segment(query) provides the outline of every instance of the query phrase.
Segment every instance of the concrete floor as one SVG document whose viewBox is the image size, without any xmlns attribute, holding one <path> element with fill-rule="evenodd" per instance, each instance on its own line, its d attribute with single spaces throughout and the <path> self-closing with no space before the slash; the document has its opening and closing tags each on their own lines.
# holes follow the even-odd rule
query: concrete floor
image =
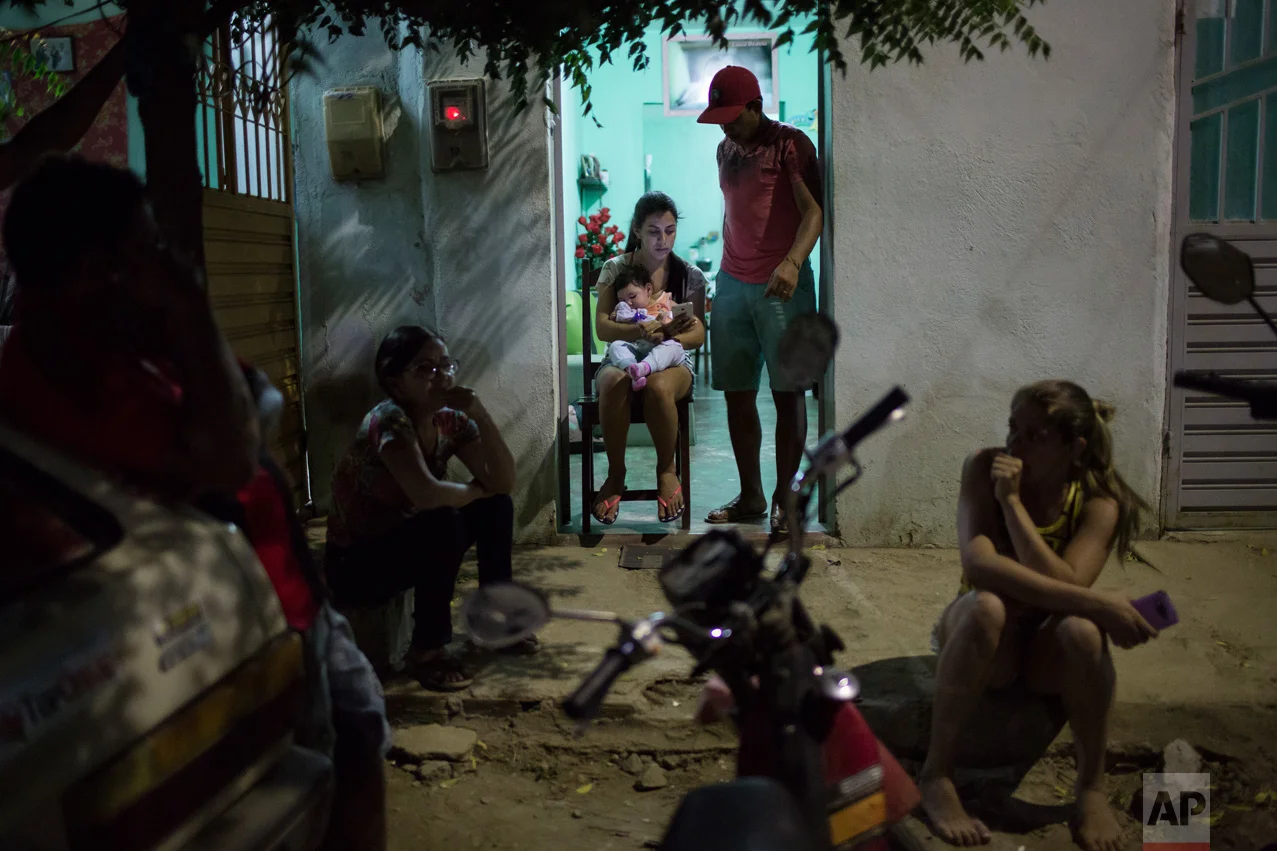
<svg viewBox="0 0 1277 851">
<path fill-rule="evenodd" d="M 691 448 L 692 491 L 690 507 L 693 533 L 703 533 L 712 527 L 704 520 L 710 511 L 729 502 L 739 494 L 739 480 L 726 424 L 726 404 L 722 393 L 712 390 L 703 371 L 696 390 L 695 413 L 696 442 Z M 617 523 L 609 527 L 593 521 L 591 531 L 595 535 L 605 533 L 609 536 L 668 534 L 681 531 L 680 523 L 664 524 L 659 522 L 656 502 L 622 502 Z M 759 408 L 763 434 L 761 456 L 764 489 L 769 493 L 775 488 L 775 410 L 767 393 L 759 395 Z M 650 446 L 630 446 L 627 451 L 627 488 L 642 489 L 655 487 L 656 451 Z M 582 505 L 581 455 L 573 455 L 570 462 L 570 524 L 564 534 L 580 534 Z M 808 447 L 813 446 L 818 438 L 818 401 L 808 394 Z M 608 473 L 607 457 L 602 451 L 595 454 L 595 487 L 601 487 Z M 764 519 L 747 525 L 761 533 L 768 527 Z"/>
<path fill-rule="evenodd" d="M 1255 532 L 1228 543 L 1151 542 L 1139 545 L 1140 561 L 1109 563 L 1097 587 L 1137 597 L 1160 589 L 1169 592 L 1182 621 L 1142 648 L 1113 651 L 1119 685 L 1110 724 L 1110 789 L 1120 810 L 1131 801 L 1142 771 L 1154 771 L 1163 747 L 1181 737 L 1207 756 L 1228 812 L 1212 832 L 1220 847 L 1253 850 L 1271 839 L 1275 815 L 1249 803 L 1258 790 L 1277 787 L 1277 620 L 1271 616 L 1277 596 L 1277 534 Z M 575 780 L 561 795 L 528 778 L 517 791 L 500 786 L 524 776 L 498 760 L 468 783 L 474 818 L 489 818 L 483 804 L 512 795 L 527 806 L 509 814 L 519 838 L 500 831 L 491 848 L 564 847 L 561 836 L 537 840 L 556 806 L 586 808 L 558 821 L 592 830 L 605 821 L 607 841 L 587 836 L 593 847 L 638 848 L 635 830 L 657 831 L 677 802 L 680 786 L 658 807 L 633 811 L 628 786 L 587 806 L 570 789 L 599 778 L 598 794 L 608 782 L 622 788 L 599 753 L 710 744 L 723 749 L 723 777 L 730 771 L 731 730 L 695 727 L 690 720 L 700 686 L 686 678 L 693 662 L 675 645 L 620 678 L 604 704 L 604 720 L 576 739 L 558 707 L 617 638 L 612 625 L 562 621 L 549 624 L 540 634 L 544 649 L 535 657 L 490 659 L 471 688 L 457 695 L 436 695 L 400 678 L 386 682 L 387 707 L 395 726 L 426 721 L 479 726 L 486 739 L 511 738 L 506 745 L 533 762 L 574 747 L 591 747 Z M 863 687 L 860 709 L 877 734 L 910 769 L 915 769 L 927 743 L 934 680 L 929 635 L 934 620 L 955 593 L 961 568 L 954 550 L 877 550 L 814 548 L 814 566 L 801 594 L 815 621 L 831 624 L 847 645 L 837 661 L 852 670 Z M 1072 765 L 1068 727 L 1041 725 L 1042 706 L 1023 701 L 1013 716 L 1005 699 L 993 698 L 976 712 L 960 748 L 968 785 L 1009 774 L 1019 803 L 1004 804 L 990 849 L 1056 851 L 1072 847 L 1066 825 Z M 666 607 L 652 570 L 627 571 L 618 567 L 619 546 L 524 549 L 516 553 L 516 578 L 546 591 L 554 604 L 637 616 Z M 399 847 L 410 848 L 421 828 L 405 814 L 435 812 L 430 830 L 447 833 L 468 797 L 435 801 L 404 782 L 392 820 Z M 1139 849 L 1139 823 L 1124 815 L 1125 849 Z M 906 826 L 927 847 L 945 847 L 912 818 Z M 642 820 L 612 835 L 617 812 Z M 675 782 L 691 786 L 721 778 L 688 774 Z M 534 736 L 527 725 L 534 721 L 549 726 Z M 472 565 L 463 581 L 473 587 Z"/>
<path fill-rule="evenodd" d="M 1277 618 L 1271 616 L 1277 596 L 1277 535 L 1253 534 L 1240 543 L 1198 544 L 1155 542 L 1139 545 L 1144 562 L 1110 563 L 1096 587 L 1137 596 L 1166 589 L 1179 611 L 1181 622 L 1144 647 L 1114 653 L 1119 685 L 1113 723 L 1114 737 L 1164 744 L 1180 734 L 1223 753 L 1277 742 Z M 934 659 L 928 647 L 932 625 L 957 588 L 960 571 L 956 550 L 819 549 L 801 596 L 816 621 L 830 624 L 847 644 L 839 663 L 856 669 L 865 685 L 866 715 L 880 701 L 903 750 L 914 750 L 925 738 Z M 619 547 L 533 549 L 516 554 L 516 578 L 543 589 L 557 604 L 637 616 L 666 608 L 653 570 L 628 571 L 617 567 Z M 529 659 L 501 658 L 490 666 L 462 699 L 477 703 L 563 699 L 601 658 L 616 636 L 614 626 L 563 621 L 551 623 L 542 633 L 543 652 Z M 648 719 L 686 720 L 691 692 L 660 706 L 644 696 L 649 687 L 661 680 L 681 680 L 691 668 L 691 658 L 678 647 L 673 647 L 621 678 L 608 700 L 612 715 L 640 714 Z M 390 686 L 391 703 L 436 700 L 413 683 Z"/>
</svg>

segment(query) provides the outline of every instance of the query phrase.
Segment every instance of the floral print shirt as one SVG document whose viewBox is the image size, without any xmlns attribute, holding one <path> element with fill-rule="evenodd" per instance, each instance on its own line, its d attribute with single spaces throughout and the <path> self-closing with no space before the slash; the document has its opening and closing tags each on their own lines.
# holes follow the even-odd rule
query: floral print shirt
<svg viewBox="0 0 1277 851">
<path fill-rule="evenodd" d="M 336 468 L 332 485 L 332 508 L 328 522 L 328 543 L 339 546 L 347 546 L 391 532 L 414 513 L 412 504 L 381 458 L 381 450 L 392 440 L 419 441 L 415 427 L 405 411 L 388 398 L 375 406 L 365 417 L 353 442 Z M 433 447 L 422 446 L 427 466 L 437 479 L 446 479 L 448 463 L 459 451 L 479 437 L 478 425 L 460 411 L 445 407 L 433 416 L 438 438 Z"/>
</svg>

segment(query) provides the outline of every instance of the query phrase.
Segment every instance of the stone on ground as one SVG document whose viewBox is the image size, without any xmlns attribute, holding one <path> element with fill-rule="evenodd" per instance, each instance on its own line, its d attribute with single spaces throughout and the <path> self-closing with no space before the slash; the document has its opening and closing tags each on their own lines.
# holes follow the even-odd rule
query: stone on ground
<svg viewBox="0 0 1277 851">
<path fill-rule="evenodd" d="M 1169 744 L 1163 751 L 1163 773 L 1184 773 L 1193 774 L 1200 773 L 1202 764 L 1202 757 L 1185 739 L 1177 739 Z"/>
<path fill-rule="evenodd" d="M 432 724 L 408 727 L 395 731 L 395 747 L 411 759 L 418 762 L 441 760 L 451 762 L 460 762 L 470 754 L 478 741 L 477 732 L 464 728 Z"/>
<path fill-rule="evenodd" d="M 422 763 L 417 767 L 415 772 L 419 779 L 425 782 L 430 782 L 447 779 L 452 776 L 452 766 L 450 762 L 439 760 L 431 760 Z"/>
<path fill-rule="evenodd" d="M 668 780 L 664 771 L 657 764 L 651 764 L 646 768 L 636 784 L 636 789 L 640 791 L 650 791 L 663 788 L 668 785 Z"/>
</svg>

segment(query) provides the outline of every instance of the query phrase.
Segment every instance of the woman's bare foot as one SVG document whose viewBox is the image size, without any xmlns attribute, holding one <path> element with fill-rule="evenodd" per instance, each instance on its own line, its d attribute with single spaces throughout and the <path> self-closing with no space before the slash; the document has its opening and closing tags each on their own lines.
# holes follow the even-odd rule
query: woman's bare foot
<svg viewBox="0 0 1277 851">
<path fill-rule="evenodd" d="M 603 524 L 609 525 L 615 522 L 619 513 L 620 501 L 619 497 L 624 493 L 624 471 L 615 478 L 611 472 L 598 493 L 592 512 L 594 519 Z"/>
<path fill-rule="evenodd" d="M 672 473 L 659 473 L 657 477 L 657 486 L 659 498 L 663 502 L 658 502 L 658 517 L 663 522 L 668 522 L 681 516 L 684 508 L 684 498 L 682 493 L 681 484 L 677 476 Z"/>
<path fill-rule="evenodd" d="M 962 804 L 952 780 L 947 777 L 919 779 L 919 789 L 921 793 L 921 804 L 934 833 L 948 843 L 963 847 L 975 846 L 990 843 L 991 832 L 982 822 L 969 816 Z"/>
<path fill-rule="evenodd" d="M 1105 795 L 1097 790 L 1088 790 L 1078 793 L 1076 800 L 1073 826 L 1075 842 L 1085 851 L 1120 851 L 1121 847 L 1122 829 Z"/>
</svg>

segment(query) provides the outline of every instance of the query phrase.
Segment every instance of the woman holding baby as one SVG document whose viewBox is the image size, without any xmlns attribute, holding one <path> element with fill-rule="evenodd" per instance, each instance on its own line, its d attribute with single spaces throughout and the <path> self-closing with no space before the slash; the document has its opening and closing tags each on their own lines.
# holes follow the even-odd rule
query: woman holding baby
<svg viewBox="0 0 1277 851">
<path fill-rule="evenodd" d="M 596 333 L 599 339 L 612 345 L 596 377 L 603 439 L 608 461 L 608 474 L 591 513 L 597 521 L 609 525 L 616 521 L 626 478 L 625 455 L 634 394 L 640 393 L 645 417 L 657 454 L 658 517 L 664 523 L 681 518 L 685 503 L 674 465 L 679 435 L 676 403 L 691 394 L 695 376 L 688 358 L 679 359 L 669 342 L 676 342 L 685 352 L 700 347 L 705 341 L 704 313 L 706 284 L 702 271 L 673 254 L 679 214 L 671 197 L 654 191 L 638 199 L 630 227 L 627 253 L 608 261 L 601 269 L 597 285 Z M 676 307 L 690 303 L 692 313 L 680 315 Z M 618 299 L 617 283 L 624 284 L 620 291 L 625 300 Z"/>
</svg>

